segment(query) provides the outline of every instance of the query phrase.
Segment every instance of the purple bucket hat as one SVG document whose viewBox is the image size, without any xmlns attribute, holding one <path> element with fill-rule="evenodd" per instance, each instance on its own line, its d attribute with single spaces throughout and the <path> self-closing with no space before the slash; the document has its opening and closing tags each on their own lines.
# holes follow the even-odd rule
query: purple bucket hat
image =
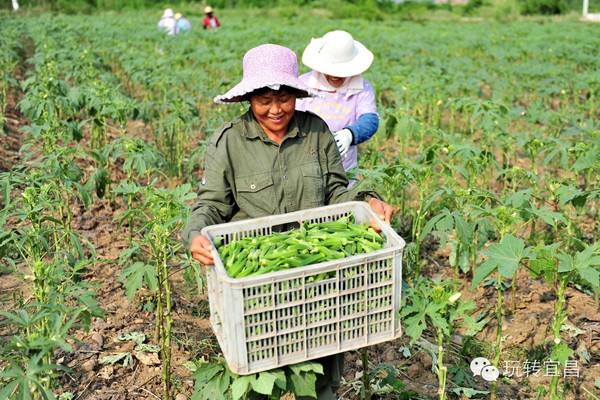
<svg viewBox="0 0 600 400">
<path fill-rule="evenodd" d="M 307 97 L 315 95 L 314 90 L 310 88 L 299 80 L 297 58 L 294 52 L 287 48 L 279 45 L 271 44 L 264 44 L 247 51 L 243 59 L 243 78 L 237 85 L 224 94 L 214 98 L 214 103 L 228 103 L 239 102 L 247 100 L 246 95 L 258 89 L 268 87 L 278 90 L 280 86 L 287 86 L 306 93 L 306 95 L 298 97 Z"/>
</svg>

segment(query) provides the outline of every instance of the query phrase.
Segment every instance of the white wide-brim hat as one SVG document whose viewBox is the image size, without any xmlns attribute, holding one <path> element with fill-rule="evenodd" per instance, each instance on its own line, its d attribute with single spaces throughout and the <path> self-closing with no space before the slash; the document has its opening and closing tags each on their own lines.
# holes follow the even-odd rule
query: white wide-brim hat
<svg viewBox="0 0 600 400">
<path fill-rule="evenodd" d="M 329 32 L 321 38 L 313 38 L 304 51 L 302 57 L 303 64 L 316 71 L 328 75 L 338 77 L 349 77 L 358 75 L 364 72 L 371 66 L 374 56 L 364 45 L 354 39 L 348 32 L 338 30 Z"/>
<path fill-rule="evenodd" d="M 213 10 L 211 6 L 206 6 L 204 9 L 204 13 L 206 14 L 214 12 L 213 11 Z"/>
</svg>

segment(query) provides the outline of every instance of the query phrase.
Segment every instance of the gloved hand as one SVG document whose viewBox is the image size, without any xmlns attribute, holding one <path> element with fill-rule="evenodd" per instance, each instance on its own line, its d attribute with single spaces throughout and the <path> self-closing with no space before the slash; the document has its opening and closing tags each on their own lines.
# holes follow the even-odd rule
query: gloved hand
<svg viewBox="0 0 600 400">
<path fill-rule="evenodd" d="M 348 129 L 344 129 L 334 133 L 334 137 L 339 151 L 341 156 L 344 158 L 348 151 L 353 139 L 353 133 Z"/>
</svg>

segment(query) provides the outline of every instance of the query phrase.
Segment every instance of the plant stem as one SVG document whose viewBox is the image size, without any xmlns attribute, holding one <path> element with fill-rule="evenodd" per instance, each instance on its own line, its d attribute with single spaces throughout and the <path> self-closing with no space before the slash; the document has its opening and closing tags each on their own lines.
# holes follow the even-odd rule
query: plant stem
<svg viewBox="0 0 600 400">
<path fill-rule="evenodd" d="M 474 231 L 474 238 L 469 248 L 470 252 L 471 266 L 470 264 L 471 279 L 475 274 L 475 270 L 477 262 L 477 252 L 475 246 L 476 246 L 477 228 Z"/>
<path fill-rule="evenodd" d="M 130 247 L 133 241 L 133 216 L 131 213 L 132 208 L 133 204 L 133 195 L 129 194 L 128 193 L 127 200 L 127 210 L 129 211 L 128 222 L 129 239 L 129 243 Z"/>
<path fill-rule="evenodd" d="M 364 395 L 363 400 L 371 400 L 371 392 L 369 376 L 368 359 L 368 355 L 367 348 L 361 349 L 362 361 L 363 373 L 362 377 L 364 390 Z"/>
<path fill-rule="evenodd" d="M 513 313 L 516 311 L 516 301 L 517 281 L 517 270 L 513 276 L 511 284 L 511 309 Z"/>
<path fill-rule="evenodd" d="M 421 205 L 417 210 L 417 211 L 413 220 L 412 234 L 413 240 L 415 243 L 415 258 L 416 262 L 414 276 L 417 277 L 420 275 L 420 259 L 421 241 L 420 237 L 421 233 L 421 225 L 423 217 L 424 211 Z M 422 190 L 419 193 L 419 204 L 423 204 L 424 200 L 424 196 Z"/>
<path fill-rule="evenodd" d="M 164 257 L 162 261 L 162 278 L 163 280 L 161 286 L 165 287 L 164 288 L 166 312 L 165 319 L 165 324 L 162 341 L 163 341 L 163 360 L 162 358 L 163 366 L 163 399 L 168 400 L 170 399 L 170 388 L 171 374 L 170 372 L 171 350 L 170 346 L 171 342 L 172 318 L 171 311 L 172 306 L 171 291 L 168 279 L 168 272 L 167 257 L 165 253 L 163 253 Z"/>
<path fill-rule="evenodd" d="M 500 278 L 499 276 L 496 285 L 497 300 L 495 313 L 497 322 L 496 337 L 494 348 L 494 354 L 493 365 L 498 365 L 500 358 L 502 339 L 502 326 L 504 313 L 503 312 L 503 300 L 504 294 L 502 290 L 501 276 Z M 497 383 L 495 380 L 491 385 L 491 400 L 497 400 Z"/>
<path fill-rule="evenodd" d="M 445 392 L 447 376 L 447 367 L 443 363 L 444 352 L 443 341 L 443 333 L 438 329 L 437 336 L 438 351 L 437 358 L 437 368 L 438 384 L 438 388 L 439 400 L 446 400 L 446 394 Z"/>
<path fill-rule="evenodd" d="M 562 341 L 560 333 L 560 330 L 566 317 L 566 313 L 564 309 L 565 305 L 565 293 L 568 279 L 559 276 L 558 280 L 559 280 L 557 288 L 557 298 L 554 309 L 554 316 L 552 324 L 552 329 L 554 344 L 555 347 L 559 345 Z M 552 400 L 560 399 L 558 392 L 558 388 L 559 376 L 553 376 L 551 381 L 549 393 Z"/>
<path fill-rule="evenodd" d="M 164 325 L 163 324 L 163 307 L 162 292 L 161 277 L 162 273 L 159 262 L 156 267 L 157 276 L 159 280 L 159 284 L 157 290 L 157 297 L 156 302 L 157 306 L 156 315 L 155 336 L 155 340 L 157 341 L 161 340 Z"/>
</svg>

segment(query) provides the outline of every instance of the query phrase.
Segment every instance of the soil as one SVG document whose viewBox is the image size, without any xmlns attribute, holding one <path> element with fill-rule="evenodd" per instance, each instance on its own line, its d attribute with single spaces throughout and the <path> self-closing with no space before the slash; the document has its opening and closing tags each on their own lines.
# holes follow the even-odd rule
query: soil
<svg viewBox="0 0 600 400">
<path fill-rule="evenodd" d="M 94 244 L 100 261 L 89 269 L 84 278 L 96 286 L 96 297 L 106 314 L 104 318 L 94 318 L 89 332 L 79 331 L 74 333 L 73 352 L 56 354 L 56 362 L 72 369 L 62 379 L 60 392 L 73 392 L 78 400 L 160 399 L 161 388 L 160 361 L 147 354 L 136 353 L 131 342 L 118 341 L 118 335 L 142 331 L 153 345 L 154 313 L 144 310 L 144 295 L 140 295 L 132 302 L 128 301 L 119 278 L 122 267 L 116 262 L 120 253 L 128 244 L 127 227 L 119 227 L 113 218 L 121 211 L 121 206 L 104 199 L 97 199 L 88 211 L 74 205 L 77 213 L 74 224 L 77 232 Z M 505 302 L 514 304 L 516 310 L 503 321 L 504 336 L 502 361 L 541 361 L 547 354 L 552 339 L 549 330 L 553 313 L 555 294 L 544 282 L 533 279 L 524 271 L 518 275 L 518 289 L 513 300 L 507 292 Z M 189 398 L 193 389 L 191 374 L 184 365 L 187 361 L 219 354 L 218 345 L 209 323 L 206 293 L 197 293 L 184 281 L 182 271 L 171 274 L 173 288 L 174 334 L 172 359 L 175 393 L 179 400 Z M 567 297 L 569 329 L 563 336 L 578 355 L 579 376 L 567 378 L 572 388 L 566 399 L 585 399 L 584 388 L 594 393 L 595 381 L 600 375 L 600 312 L 598 303 L 589 295 L 569 286 Z M 438 380 L 432 370 L 433 358 L 424 345 L 411 347 L 408 354 L 408 339 L 401 339 L 368 348 L 370 364 L 386 363 L 394 366 L 407 390 L 417 392 L 420 398 L 436 397 Z M 16 108 L 21 94 L 12 89 L 7 112 L 7 121 L 0 151 L 0 172 L 11 169 L 19 160 L 19 149 L 23 142 L 22 127 L 28 123 Z M 479 310 L 490 318 L 490 323 L 476 338 L 479 344 L 472 347 L 488 352 L 495 337 L 496 328 L 494 318 L 495 290 L 489 286 L 472 290 L 465 286 L 462 290 L 463 296 L 476 302 Z M 550 379 L 542 376 L 521 376 L 502 380 L 499 385 L 499 399 L 534 399 L 538 384 L 548 388 Z M 431 276 L 438 275 L 450 279 L 452 274 L 444 248 L 434 252 L 435 243 L 424 248 L 431 254 L 425 273 Z M 463 355 L 465 339 L 458 335 L 448 347 L 447 366 L 467 366 L 471 358 L 482 355 L 475 350 Z M 25 288 L 18 272 L 0 274 L 0 294 L 2 308 L 10 308 L 10 294 Z M 362 371 L 359 351 L 345 354 L 345 382 L 352 382 L 359 378 Z M 133 353 L 133 365 L 102 365 L 99 360 L 105 356 L 127 351 Z M 126 131 L 149 137 L 151 130 L 140 121 L 131 121 Z M 349 383 L 339 389 L 338 398 L 357 399 L 358 395 Z M 489 391 L 489 383 L 476 376 L 471 385 L 468 381 L 463 385 Z M 8 338 L 11 332 L 1 332 L 0 340 Z M 20 68 L 16 77 L 22 79 L 24 73 Z M 112 170 L 113 178 L 118 179 L 118 173 Z M 428 342 L 435 343 L 431 336 Z"/>
<path fill-rule="evenodd" d="M 17 89 L 11 86 L 8 90 L 7 95 L 7 103 L 4 112 L 4 125 L 0 131 L 0 172 L 9 171 L 18 162 L 19 156 L 18 154 L 22 144 L 22 138 L 21 127 L 28 123 L 18 108 L 18 103 L 21 97 Z M 24 79 L 24 68 L 23 64 L 19 64 L 15 70 L 15 78 L 20 81 Z"/>
</svg>

